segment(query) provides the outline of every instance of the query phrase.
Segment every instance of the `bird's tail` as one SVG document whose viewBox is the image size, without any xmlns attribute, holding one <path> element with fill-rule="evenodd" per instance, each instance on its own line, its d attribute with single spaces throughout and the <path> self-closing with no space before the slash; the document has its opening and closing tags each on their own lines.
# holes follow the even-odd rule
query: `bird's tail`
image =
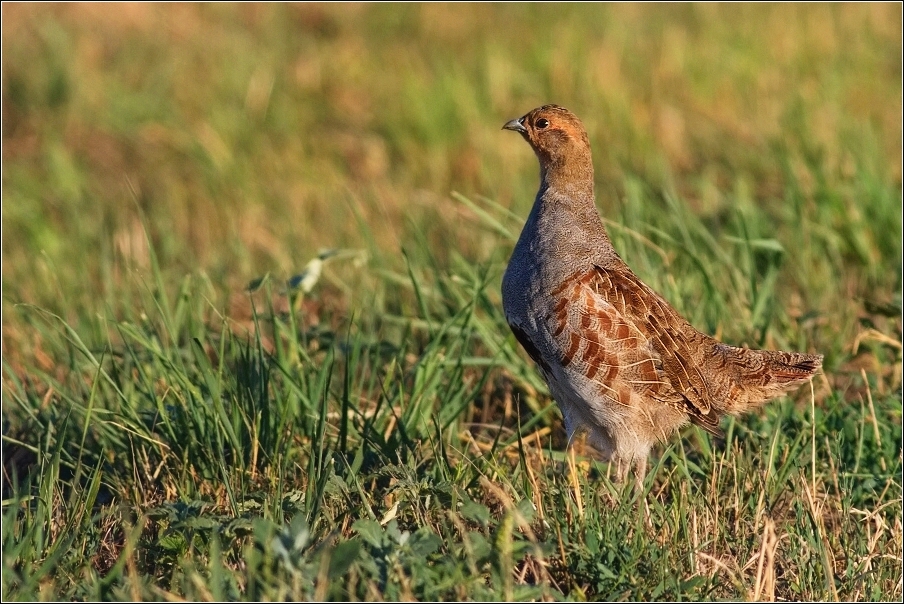
<svg viewBox="0 0 904 604">
<path fill-rule="evenodd" d="M 808 381 L 822 366 L 823 356 L 803 353 L 765 350 L 755 350 L 727 347 L 733 350 L 728 355 L 732 378 L 729 388 L 732 392 L 723 398 L 726 413 L 735 414 L 750 410 Z"/>
</svg>

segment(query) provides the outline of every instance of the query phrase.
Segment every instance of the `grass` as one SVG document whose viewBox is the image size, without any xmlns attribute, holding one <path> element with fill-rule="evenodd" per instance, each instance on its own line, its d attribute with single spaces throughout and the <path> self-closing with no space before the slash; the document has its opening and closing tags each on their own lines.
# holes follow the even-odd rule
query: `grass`
<svg viewBox="0 0 904 604">
<path fill-rule="evenodd" d="M 896 5 L 474 5 L 121 5 L 3 5 L 2 341 L 3 464 L 1 597 L 5 600 L 558 599 L 591 600 L 695 599 L 896 600 L 902 597 L 901 298 L 901 8 Z M 595 153 L 599 205 L 616 247 L 637 273 L 700 328 L 732 344 L 822 352 L 826 369 L 811 386 L 725 425 L 724 441 L 692 429 L 658 448 L 641 496 L 612 483 L 608 466 L 566 449 L 558 410 L 500 314 L 499 280 L 537 186 L 536 162 L 523 140 L 499 130 L 503 122 L 545 102 L 559 102 L 585 119 Z"/>
</svg>

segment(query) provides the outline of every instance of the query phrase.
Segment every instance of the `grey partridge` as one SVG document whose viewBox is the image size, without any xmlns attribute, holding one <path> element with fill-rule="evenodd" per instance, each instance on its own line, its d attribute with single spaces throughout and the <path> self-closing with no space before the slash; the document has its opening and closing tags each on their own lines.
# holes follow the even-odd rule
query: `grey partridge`
<svg viewBox="0 0 904 604">
<path fill-rule="evenodd" d="M 502 281 L 503 312 L 515 336 L 541 371 L 562 412 L 569 443 L 577 432 L 586 431 L 589 443 L 616 466 L 616 478 L 621 481 L 632 465 L 640 485 L 650 450 L 657 441 L 663 441 L 689 421 L 716 435 L 721 416 L 746 412 L 807 381 L 822 365 L 822 355 L 740 348 L 727 345 L 695 329 L 670 304 L 637 277 L 614 250 L 595 205 L 594 176 L 589 140 L 582 122 L 566 108 L 547 104 L 505 124 L 502 128 L 520 133 L 533 149 L 540 163 L 540 187 L 531 211 L 515 247 Z"/>
</svg>

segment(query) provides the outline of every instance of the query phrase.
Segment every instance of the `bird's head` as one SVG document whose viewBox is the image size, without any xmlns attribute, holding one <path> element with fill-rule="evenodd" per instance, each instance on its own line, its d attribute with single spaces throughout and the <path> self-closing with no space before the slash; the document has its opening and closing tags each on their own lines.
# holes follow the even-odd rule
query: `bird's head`
<svg viewBox="0 0 904 604">
<path fill-rule="evenodd" d="M 519 132 L 531 146 L 535 152 L 544 171 L 555 166 L 563 166 L 573 163 L 583 163 L 590 160 L 590 147 L 589 140 L 582 122 L 572 113 L 566 109 L 557 105 L 551 104 L 534 109 L 518 119 L 511 120 L 504 125 L 503 129 Z"/>
</svg>

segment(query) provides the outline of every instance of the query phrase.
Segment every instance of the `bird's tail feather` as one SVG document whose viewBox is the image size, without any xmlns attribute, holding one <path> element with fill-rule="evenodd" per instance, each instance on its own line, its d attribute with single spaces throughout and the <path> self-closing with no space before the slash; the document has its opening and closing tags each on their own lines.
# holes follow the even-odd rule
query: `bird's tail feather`
<svg viewBox="0 0 904 604">
<path fill-rule="evenodd" d="M 808 381 L 822 366 L 823 356 L 803 353 L 763 350 L 734 349 L 738 352 L 733 355 L 735 395 L 727 399 L 725 412 L 735 414 L 750 410 Z"/>
</svg>

